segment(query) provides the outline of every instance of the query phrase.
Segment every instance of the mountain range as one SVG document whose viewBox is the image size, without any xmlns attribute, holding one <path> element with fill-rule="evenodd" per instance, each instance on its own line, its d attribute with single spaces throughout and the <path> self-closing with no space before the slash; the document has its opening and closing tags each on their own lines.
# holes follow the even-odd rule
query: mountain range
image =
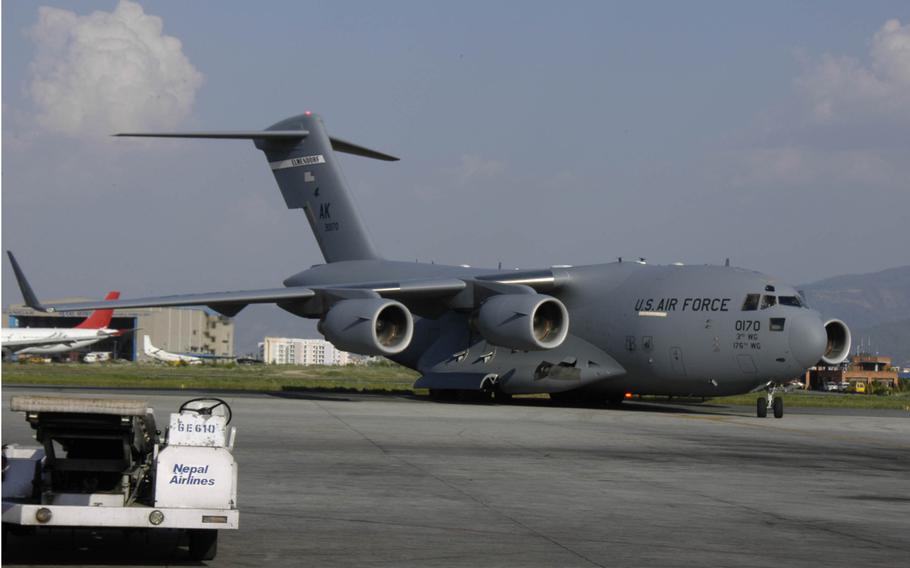
<svg viewBox="0 0 910 568">
<path fill-rule="evenodd" d="M 892 357 L 894 364 L 904 367 L 910 366 L 910 266 L 903 266 L 872 273 L 836 276 L 799 287 L 811 307 L 820 311 L 823 316 L 841 318 L 850 328 L 853 336 L 854 346 L 862 345 L 864 351 Z"/>
</svg>

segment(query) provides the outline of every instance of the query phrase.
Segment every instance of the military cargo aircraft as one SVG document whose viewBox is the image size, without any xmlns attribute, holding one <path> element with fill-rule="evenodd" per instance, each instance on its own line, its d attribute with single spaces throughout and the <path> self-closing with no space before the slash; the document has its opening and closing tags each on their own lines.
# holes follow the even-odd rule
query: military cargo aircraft
<svg viewBox="0 0 910 568">
<path fill-rule="evenodd" d="M 130 133 L 123 136 L 251 140 L 265 154 L 288 209 L 303 209 L 326 262 L 286 277 L 281 288 L 193 294 L 70 304 L 40 304 L 23 276 L 19 281 L 28 306 L 45 311 L 203 305 L 230 317 L 252 303 L 272 303 L 295 315 L 319 320 L 318 330 L 339 349 L 362 354 L 384 356 L 422 373 L 414 386 L 428 388 L 433 396 L 455 394 L 503 398 L 520 393 L 548 393 L 554 398 L 578 398 L 621 401 L 625 393 L 706 396 L 741 394 L 767 386 L 767 395 L 757 400 L 757 414 L 783 416 L 782 399 L 774 396 L 777 386 L 799 376 L 816 363 L 837 364 L 850 354 L 850 330 L 841 320 L 823 320 L 793 287 L 758 272 L 725 266 L 650 265 L 642 261 L 511 271 L 385 260 L 376 250 L 352 201 L 334 151 L 393 162 L 398 158 L 328 135 L 321 119 L 308 111 L 258 131 Z"/>
</svg>

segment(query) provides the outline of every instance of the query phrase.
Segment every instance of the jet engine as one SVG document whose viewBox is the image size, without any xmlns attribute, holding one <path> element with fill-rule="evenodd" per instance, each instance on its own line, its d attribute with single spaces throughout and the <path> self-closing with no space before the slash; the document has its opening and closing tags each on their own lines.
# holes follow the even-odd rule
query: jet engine
<svg viewBox="0 0 910 568">
<path fill-rule="evenodd" d="M 505 347 L 526 351 L 552 349 L 560 346 L 567 336 L 569 325 L 569 318 L 567 310 L 562 302 L 553 297 L 537 294 L 502 294 L 490 297 L 481 306 L 477 315 L 476 323 L 479 331 L 488 342 Z"/>
<path fill-rule="evenodd" d="M 841 363 L 849 356 L 852 340 L 850 331 L 846 324 L 840 320 L 833 319 L 826 322 L 824 326 L 826 331 L 827 339 L 827 344 L 825 352 L 822 358 L 822 362 L 827 365 L 837 365 Z"/>
<path fill-rule="evenodd" d="M 333 344 L 340 349 L 361 354 L 386 356 L 398 354 L 408 347 L 413 334 L 413 319 L 411 313 L 404 305 L 396 300 L 378 299 L 350 299 L 340 301 L 331 307 L 319 323 L 318 330 Z"/>
</svg>

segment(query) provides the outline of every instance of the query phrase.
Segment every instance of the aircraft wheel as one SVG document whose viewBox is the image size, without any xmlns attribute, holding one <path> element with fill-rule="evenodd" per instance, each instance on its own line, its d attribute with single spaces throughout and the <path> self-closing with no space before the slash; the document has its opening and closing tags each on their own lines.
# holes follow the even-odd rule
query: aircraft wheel
<svg viewBox="0 0 910 568">
<path fill-rule="evenodd" d="M 564 391 L 559 393 L 548 393 L 548 396 L 551 401 L 557 404 L 566 404 L 571 402 L 570 397 Z"/>
<path fill-rule="evenodd" d="M 778 419 L 782 418 L 784 413 L 783 402 L 783 398 L 775 398 L 773 402 L 773 413 L 774 417 Z"/>
<path fill-rule="evenodd" d="M 550 400 L 560 405 L 576 405 L 582 402 L 581 397 L 578 392 L 572 390 L 555 393 L 549 393 Z"/>
<path fill-rule="evenodd" d="M 211 560 L 215 558 L 217 551 L 217 540 L 218 534 L 217 530 L 205 529 L 193 529 L 189 531 L 189 554 L 192 560 Z"/>
<path fill-rule="evenodd" d="M 479 391 L 471 390 L 458 390 L 457 399 L 459 402 L 472 403 L 487 403 L 492 401 L 492 394 L 490 391 L 478 390 Z"/>
<path fill-rule="evenodd" d="M 757 417 L 762 418 L 767 418 L 767 401 L 765 397 L 761 397 L 757 399 Z"/>
<path fill-rule="evenodd" d="M 508 404 L 512 402 L 512 394 L 504 392 L 497 390 L 493 394 L 493 399 L 495 403 L 502 404 Z"/>
<path fill-rule="evenodd" d="M 606 398 L 606 405 L 613 407 L 617 407 L 621 406 L 625 398 L 623 394 L 619 394 L 617 395 L 611 395 Z"/>
<path fill-rule="evenodd" d="M 456 399 L 458 394 L 458 391 L 446 389 L 430 389 L 429 394 L 429 399 L 436 401 L 452 401 Z"/>
</svg>

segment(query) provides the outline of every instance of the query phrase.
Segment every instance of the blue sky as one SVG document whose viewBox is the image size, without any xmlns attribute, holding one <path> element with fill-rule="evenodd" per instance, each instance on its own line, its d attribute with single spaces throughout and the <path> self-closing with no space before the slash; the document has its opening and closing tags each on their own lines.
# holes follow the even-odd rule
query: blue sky
<svg viewBox="0 0 910 568">
<path fill-rule="evenodd" d="M 262 127 L 307 109 L 322 114 L 330 133 L 403 157 L 394 165 L 344 156 L 345 174 L 380 251 L 393 258 L 522 267 L 603 262 L 619 256 L 643 256 L 654 262 L 735 263 L 799 284 L 838 274 L 910 264 L 906 230 L 910 207 L 910 6 L 905 2 L 698 2 L 572 3 L 492 2 L 196 2 L 155 2 L 3 3 L 3 246 L 15 250 L 42 296 L 97 295 L 114 286 L 131 295 L 273 286 L 286 276 L 322 259 L 301 213 L 286 210 L 261 154 L 244 142 L 145 142 L 112 140 L 105 134 L 128 127 L 233 129 Z M 20 301 L 7 265 L 3 263 L 3 303 Z M 122 38 L 129 37 L 122 55 L 92 48 Z M 139 13 L 143 35 L 116 18 Z M 54 7 L 39 20 L 39 5 Z"/>
</svg>

